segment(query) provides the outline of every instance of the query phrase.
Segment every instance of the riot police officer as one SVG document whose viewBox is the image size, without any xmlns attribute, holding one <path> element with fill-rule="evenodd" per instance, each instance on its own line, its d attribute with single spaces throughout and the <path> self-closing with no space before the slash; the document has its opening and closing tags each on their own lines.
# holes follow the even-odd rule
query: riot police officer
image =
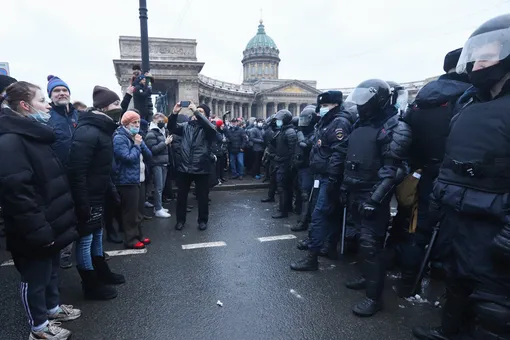
<svg viewBox="0 0 510 340">
<path fill-rule="evenodd" d="M 292 207 L 291 197 L 288 191 L 292 191 L 291 172 L 291 164 L 297 141 L 297 135 L 292 124 L 292 115 L 290 111 L 286 110 L 281 110 L 276 113 L 275 122 L 277 130 L 271 142 L 275 149 L 274 161 L 276 174 L 276 182 L 279 199 L 279 211 L 271 217 L 277 219 L 289 217 L 288 216 L 289 207 Z"/>
<path fill-rule="evenodd" d="M 510 182 L 510 76 L 510 13 L 491 19 L 476 29 L 465 44 L 456 68 L 459 73 L 466 72 L 475 90 L 469 90 L 469 98 L 450 124 L 450 132 L 446 141 L 445 153 L 433 191 L 434 198 L 431 202 L 430 222 L 435 223 L 443 214 L 440 226 L 439 243 L 443 232 L 453 235 L 447 270 L 447 289 L 446 302 L 442 311 L 441 327 L 432 329 L 418 327 L 412 330 L 418 339 L 441 339 L 466 338 L 465 332 L 471 333 L 469 337 L 478 340 L 510 339 L 510 221 L 509 204 Z"/>
<path fill-rule="evenodd" d="M 342 91 L 328 91 L 318 96 L 316 110 L 320 115 L 320 120 L 316 126 L 314 134 L 314 142 L 310 154 L 310 166 L 315 180 L 319 181 L 319 186 L 316 203 L 312 213 L 309 234 L 309 238 L 307 243 L 308 253 L 306 257 L 291 264 L 291 270 L 304 271 L 318 270 L 318 255 L 326 240 L 337 239 L 332 235 L 339 234 L 339 225 L 335 213 L 335 205 L 338 200 L 339 190 L 343 174 L 344 161 L 348 143 L 348 138 L 352 128 L 351 115 L 342 110 L 343 96 Z M 337 242 L 330 242 L 330 253 L 336 253 Z"/>
<path fill-rule="evenodd" d="M 313 143 L 314 127 L 318 120 L 318 116 L 315 111 L 315 106 L 309 105 L 301 112 L 298 118 L 298 124 L 297 141 L 296 149 L 293 161 L 293 166 L 297 171 L 297 179 L 299 191 L 298 193 L 300 198 L 299 200 L 301 204 L 300 210 L 301 214 L 297 225 L 291 228 L 292 231 L 304 231 L 308 229 L 308 227 L 310 216 L 311 202 L 310 197 L 313 185 L 313 175 L 310 166 L 309 157 L 310 159 L 310 153 Z M 296 201 L 298 200 L 296 196 Z"/>
<path fill-rule="evenodd" d="M 400 120 L 395 106 L 391 104 L 391 92 L 390 87 L 385 81 L 377 79 L 370 79 L 357 86 L 346 101 L 353 101 L 357 106 L 359 117 L 351 134 L 347 153 L 342 191 L 347 191 L 349 195 L 349 206 L 354 219 L 360 227 L 360 254 L 362 262 L 362 276 L 346 283 L 347 288 L 354 289 L 366 289 L 366 298 L 353 307 L 353 312 L 359 316 L 371 316 L 382 309 L 382 297 L 385 275 L 385 264 L 383 260 L 382 251 L 390 215 L 390 203 L 395 187 L 404 177 L 406 173 L 404 162 L 408 156 L 409 147 L 411 142 L 411 131 L 409 126 Z"/>
<path fill-rule="evenodd" d="M 268 180 L 269 182 L 268 197 L 260 201 L 263 202 L 275 202 L 276 186 L 275 166 L 274 165 L 275 147 L 271 143 L 275 133 L 275 125 L 276 121 L 275 119 L 276 113 L 266 119 L 265 124 L 263 137 L 266 147 L 264 151 L 263 159 L 262 161 L 265 168 L 265 177 L 264 181 Z"/>
<path fill-rule="evenodd" d="M 437 79 L 426 84 L 418 93 L 414 101 L 409 107 L 405 114 L 404 119 L 410 126 L 413 132 L 409 164 L 412 171 L 421 171 L 417 189 L 417 220 L 415 233 L 403 233 L 403 242 L 396 246 L 397 256 L 401 271 L 401 277 L 398 292 L 400 296 L 406 297 L 417 293 L 412 291 L 415 279 L 418 274 L 420 264 L 425 254 L 425 247 L 431 238 L 432 230 L 427 223 L 429 208 L 429 198 L 432 191 L 434 181 L 438 175 L 440 165 L 444 156 L 446 140 L 449 133 L 449 126 L 458 100 L 470 86 L 467 74 L 457 74 L 455 69 L 463 48 L 459 48 L 446 54 L 443 65 L 445 73 Z M 439 262 L 433 261 L 431 274 L 440 268 Z M 441 257 L 440 253 L 436 252 L 435 257 Z"/>
</svg>

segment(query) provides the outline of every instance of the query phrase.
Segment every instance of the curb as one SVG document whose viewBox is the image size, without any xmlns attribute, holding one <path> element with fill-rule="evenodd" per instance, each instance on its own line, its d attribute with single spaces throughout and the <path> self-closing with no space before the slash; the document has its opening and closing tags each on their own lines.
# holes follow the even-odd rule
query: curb
<svg viewBox="0 0 510 340">
<path fill-rule="evenodd" d="M 215 187 L 210 190 L 212 191 L 230 191 L 245 190 L 262 189 L 269 188 L 269 184 L 263 183 L 249 183 L 245 184 L 224 184 L 216 186 Z"/>
</svg>

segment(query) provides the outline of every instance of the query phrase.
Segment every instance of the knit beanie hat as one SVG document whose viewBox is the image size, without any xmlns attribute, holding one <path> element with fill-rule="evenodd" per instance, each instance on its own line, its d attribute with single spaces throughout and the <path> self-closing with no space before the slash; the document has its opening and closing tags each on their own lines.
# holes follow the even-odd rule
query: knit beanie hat
<svg viewBox="0 0 510 340">
<path fill-rule="evenodd" d="M 209 117 L 210 115 L 211 110 L 206 104 L 202 104 L 198 106 L 197 109 L 200 108 L 202 108 L 204 110 L 206 117 Z"/>
<path fill-rule="evenodd" d="M 126 111 L 123 115 L 121 119 L 121 124 L 124 126 L 126 126 L 135 121 L 140 120 L 140 115 L 137 113 L 133 111 Z"/>
<path fill-rule="evenodd" d="M 58 77 L 52 75 L 48 75 L 47 80 L 48 80 L 47 91 L 49 97 L 51 97 L 51 94 L 54 89 L 59 86 L 62 86 L 67 88 L 70 94 L 70 92 L 71 92 L 68 85 L 62 80 Z"/>
<path fill-rule="evenodd" d="M 216 120 L 216 126 L 218 129 L 222 127 L 223 125 L 224 124 L 222 120 Z"/>
<path fill-rule="evenodd" d="M 0 75 L 0 93 L 1 93 L 6 90 L 7 87 L 13 83 L 17 82 L 17 80 L 16 79 L 6 75 Z"/>
<path fill-rule="evenodd" d="M 93 90 L 93 106 L 96 108 L 101 109 L 105 108 L 116 101 L 120 101 L 120 99 L 118 95 L 114 92 L 105 87 L 100 86 L 96 85 Z"/>
</svg>

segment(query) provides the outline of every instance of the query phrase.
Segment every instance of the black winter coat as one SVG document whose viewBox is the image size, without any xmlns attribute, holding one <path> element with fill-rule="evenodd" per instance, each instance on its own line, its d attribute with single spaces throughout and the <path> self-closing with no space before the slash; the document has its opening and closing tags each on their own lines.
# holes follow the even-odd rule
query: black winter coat
<svg viewBox="0 0 510 340">
<path fill-rule="evenodd" d="M 77 239 L 76 222 L 73 202 L 69 185 L 66 177 L 65 170 L 56 156 L 51 146 L 55 141 L 55 135 L 52 128 L 29 118 L 21 117 L 8 108 L 3 108 L 0 114 L 0 178 L 0 202 L 4 217 L 8 250 L 15 256 L 28 257 L 39 257 L 57 253 L 63 248 Z M 54 242 L 52 246 L 44 247 Z"/>
<path fill-rule="evenodd" d="M 289 163 L 293 157 L 295 151 L 297 140 L 297 133 L 292 125 L 286 125 L 281 128 L 281 130 L 276 132 L 271 143 L 275 148 L 275 154 L 274 161 L 278 163 Z"/>
<path fill-rule="evenodd" d="M 241 152 L 241 150 L 246 148 L 247 144 L 247 136 L 245 130 L 239 127 L 232 127 L 226 131 L 226 134 L 229 142 L 228 147 L 230 153 L 237 154 Z"/>
<path fill-rule="evenodd" d="M 214 160 L 211 145 L 214 141 L 216 137 L 216 130 L 214 125 L 208 121 L 206 117 L 202 115 L 197 110 L 194 114 L 197 120 L 191 120 L 187 123 L 177 124 L 177 114 L 172 114 L 169 119 L 168 128 L 171 133 L 182 137 L 179 150 L 178 157 L 175 165 L 178 172 L 193 174 L 209 174 L 211 171 L 211 165 Z"/>
<path fill-rule="evenodd" d="M 149 99 L 153 91 L 147 85 L 138 84 L 134 85 L 135 89 L 133 95 L 134 106 L 140 113 L 141 118 L 146 120 L 151 117 L 149 117 Z"/>
<path fill-rule="evenodd" d="M 161 166 L 168 165 L 169 161 L 169 147 L 165 142 L 167 137 L 162 133 L 160 129 L 151 125 L 151 128 L 147 134 L 145 138 L 145 142 L 147 146 L 152 153 L 152 161 L 151 165 Z"/>
<path fill-rule="evenodd" d="M 112 141 L 114 132 L 118 126 L 111 118 L 102 113 L 95 111 L 89 111 L 82 114 L 76 130 L 74 134 L 68 164 L 68 176 L 79 222 L 78 229 L 81 236 L 90 234 L 97 228 L 101 227 L 100 223 L 93 226 L 86 224 L 91 207 L 103 207 L 107 194 L 114 190 L 111 174 L 113 155 L 113 146 Z"/>
</svg>

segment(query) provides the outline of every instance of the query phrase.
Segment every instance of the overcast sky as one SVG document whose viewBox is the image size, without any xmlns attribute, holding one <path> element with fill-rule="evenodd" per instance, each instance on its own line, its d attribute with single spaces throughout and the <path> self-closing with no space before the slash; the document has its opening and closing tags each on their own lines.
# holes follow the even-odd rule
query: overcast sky
<svg viewBox="0 0 510 340">
<path fill-rule="evenodd" d="M 280 78 L 318 80 L 318 88 L 351 87 L 368 78 L 379 78 L 402 82 L 418 80 L 441 74 L 444 55 L 449 51 L 462 46 L 474 29 L 485 21 L 497 15 L 510 12 L 510 0 L 430 0 L 424 1 L 402 0 L 383 1 L 375 0 L 314 0 L 148 0 L 149 36 L 197 39 L 198 60 L 204 62 L 203 75 L 239 84 L 242 80 L 242 52 L 248 42 L 256 33 L 262 9 L 267 34 L 273 38 L 280 51 Z M 120 93 L 120 88 L 115 77 L 112 59 L 119 58 L 119 35 L 139 35 L 138 0 L 16 0 L 1 2 L 0 61 L 10 62 L 11 76 L 38 84 L 45 89 L 47 84 L 46 75 L 52 74 L 60 77 L 70 85 L 72 99 L 91 104 L 94 84 L 106 86 Z"/>
</svg>

